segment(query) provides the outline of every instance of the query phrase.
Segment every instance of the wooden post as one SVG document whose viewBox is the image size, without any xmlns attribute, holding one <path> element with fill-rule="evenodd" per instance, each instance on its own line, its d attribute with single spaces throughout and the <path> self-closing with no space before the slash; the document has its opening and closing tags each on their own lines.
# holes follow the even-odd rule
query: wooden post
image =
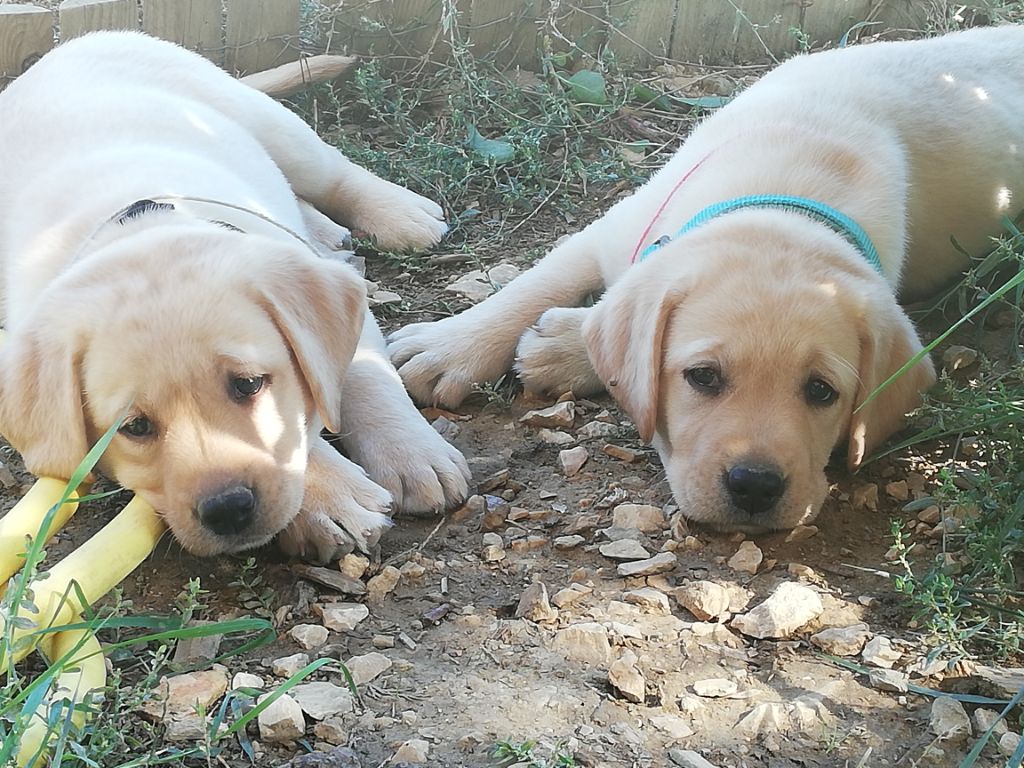
<svg viewBox="0 0 1024 768">
<path fill-rule="evenodd" d="M 0 8 L 0 88 L 23 72 L 43 54 L 53 47 L 54 35 L 54 16 L 50 10 L 31 5 L 13 4 L 2 4 Z"/>
<path fill-rule="evenodd" d="M 226 0 L 227 68 L 239 74 L 261 71 L 296 59 L 299 53 L 299 0 Z"/>
<path fill-rule="evenodd" d="M 608 44 L 620 63 L 635 66 L 647 66 L 659 57 L 667 57 L 671 48 L 672 28 L 678 0 L 625 0 L 610 4 L 609 11 L 610 30 Z"/>
<path fill-rule="evenodd" d="M 149 34 L 173 42 L 200 53 L 218 63 L 223 62 L 224 44 L 222 33 L 223 22 L 221 0 L 142 0 L 142 29 Z"/>
<path fill-rule="evenodd" d="M 138 12 L 135 0 L 64 0 L 59 7 L 60 37 L 63 42 L 92 31 L 101 30 L 138 30 Z"/>
</svg>

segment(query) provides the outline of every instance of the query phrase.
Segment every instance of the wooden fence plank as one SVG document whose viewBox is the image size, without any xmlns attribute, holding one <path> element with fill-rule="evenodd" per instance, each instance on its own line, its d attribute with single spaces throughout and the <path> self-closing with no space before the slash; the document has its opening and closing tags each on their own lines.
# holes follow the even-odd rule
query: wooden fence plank
<svg viewBox="0 0 1024 768">
<path fill-rule="evenodd" d="M 450 50 L 444 39 L 444 33 L 440 28 L 442 12 L 442 0 L 394 0 L 391 10 L 391 30 L 394 41 L 392 52 L 414 56 L 432 52 L 434 60 L 446 58 L 446 52 Z"/>
<path fill-rule="evenodd" d="M 476 57 L 493 56 L 500 62 L 507 64 L 515 62 L 535 65 L 542 43 L 541 26 L 551 0 L 472 0 L 467 19 L 467 36 Z"/>
<path fill-rule="evenodd" d="M 677 0 L 625 0 L 609 4 L 609 21 L 611 25 L 608 44 L 620 62 L 633 66 L 643 66 L 651 64 L 655 57 L 667 57 L 670 53 L 673 22 L 676 10 Z"/>
<path fill-rule="evenodd" d="M 226 0 L 226 65 L 229 70 L 242 74 L 260 71 L 297 59 L 299 52 L 299 41 L 298 36 L 300 17 L 299 0 Z"/>
<path fill-rule="evenodd" d="M 223 61 L 224 43 L 222 36 L 222 0 L 142 0 L 142 29 L 149 34 L 180 44 L 217 62 Z"/>
<path fill-rule="evenodd" d="M 64 0 L 59 8 L 60 38 L 66 41 L 92 31 L 101 30 L 134 30 L 138 28 L 138 10 L 135 0 Z"/>
<path fill-rule="evenodd" d="M 51 10 L 30 5 L 16 4 L 1 4 L 0 9 L 0 88 L 22 72 L 53 46 L 54 36 L 54 16 Z"/>
</svg>

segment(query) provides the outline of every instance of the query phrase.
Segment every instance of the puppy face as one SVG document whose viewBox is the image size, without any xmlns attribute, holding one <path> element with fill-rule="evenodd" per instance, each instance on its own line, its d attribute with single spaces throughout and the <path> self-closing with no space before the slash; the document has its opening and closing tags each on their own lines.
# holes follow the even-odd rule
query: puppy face
<svg viewBox="0 0 1024 768">
<path fill-rule="evenodd" d="M 583 330 L 594 367 L 646 438 L 652 439 L 662 458 L 675 497 L 687 518 L 721 528 L 758 531 L 791 527 L 814 519 L 828 491 L 824 470 L 834 447 L 848 434 L 851 466 L 856 466 L 875 444 L 895 430 L 935 375 L 928 363 L 918 365 L 864 408 L 857 409 L 871 391 L 921 348 L 915 333 L 885 286 L 838 250 L 849 247 L 842 240 L 811 225 L 781 232 L 731 222 L 723 228 L 716 221 L 659 257 L 657 264 L 640 264 L 606 294 Z"/>
<path fill-rule="evenodd" d="M 33 317 L 20 324 L 4 347 L 0 426 L 34 473 L 67 478 L 93 442 L 115 423 L 120 426 L 100 465 L 105 472 L 155 506 L 184 547 L 202 556 L 264 544 L 291 521 L 301 505 L 309 440 L 324 423 L 337 430 L 342 380 L 360 332 L 365 300 L 361 282 L 347 267 L 312 257 L 298 247 L 205 225 L 184 227 L 158 227 L 117 240 L 74 267 L 51 286 Z"/>
</svg>

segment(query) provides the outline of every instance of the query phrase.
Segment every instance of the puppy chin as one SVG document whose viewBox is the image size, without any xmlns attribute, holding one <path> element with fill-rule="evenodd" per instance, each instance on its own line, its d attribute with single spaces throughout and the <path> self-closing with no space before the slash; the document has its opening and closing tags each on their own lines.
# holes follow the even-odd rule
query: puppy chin
<svg viewBox="0 0 1024 768">
<path fill-rule="evenodd" d="M 674 497 L 684 517 L 690 521 L 712 530 L 720 532 L 741 532 L 749 534 L 763 534 L 789 529 L 812 522 L 819 513 L 827 491 L 827 487 L 809 499 L 805 497 L 798 502 L 788 494 L 782 498 L 778 507 L 766 513 L 753 515 L 735 507 L 731 502 L 716 492 L 703 492 L 699 489 L 688 490 L 678 477 L 670 477 L 669 481 Z"/>
<path fill-rule="evenodd" d="M 210 557 L 223 554 L 239 553 L 266 545 L 276 536 L 279 530 L 270 531 L 265 529 L 242 535 L 230 536 L 222 536 L 198 527 L 181 530 L 171 525 L 171 532 L 184 550 L 198 557 Z"/>
</svg>

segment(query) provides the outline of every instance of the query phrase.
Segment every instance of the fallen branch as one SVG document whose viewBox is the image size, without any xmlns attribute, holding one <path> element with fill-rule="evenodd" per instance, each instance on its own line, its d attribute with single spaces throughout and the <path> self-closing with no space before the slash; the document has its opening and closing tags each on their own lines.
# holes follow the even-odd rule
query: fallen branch
<svg viewBox="0 0 1024 768">
<path fill-rule="evenodd" d="M 284 64 L 269 70 L 248 75 L 241 78 L 242 82 L 257 90 L 276 98 L 287 96 L 309 85 L 329 81 L 341 76 L 358 61 L 358 57 L 322 54 L 302 58 L 297 61 Z"/>
</svg>

